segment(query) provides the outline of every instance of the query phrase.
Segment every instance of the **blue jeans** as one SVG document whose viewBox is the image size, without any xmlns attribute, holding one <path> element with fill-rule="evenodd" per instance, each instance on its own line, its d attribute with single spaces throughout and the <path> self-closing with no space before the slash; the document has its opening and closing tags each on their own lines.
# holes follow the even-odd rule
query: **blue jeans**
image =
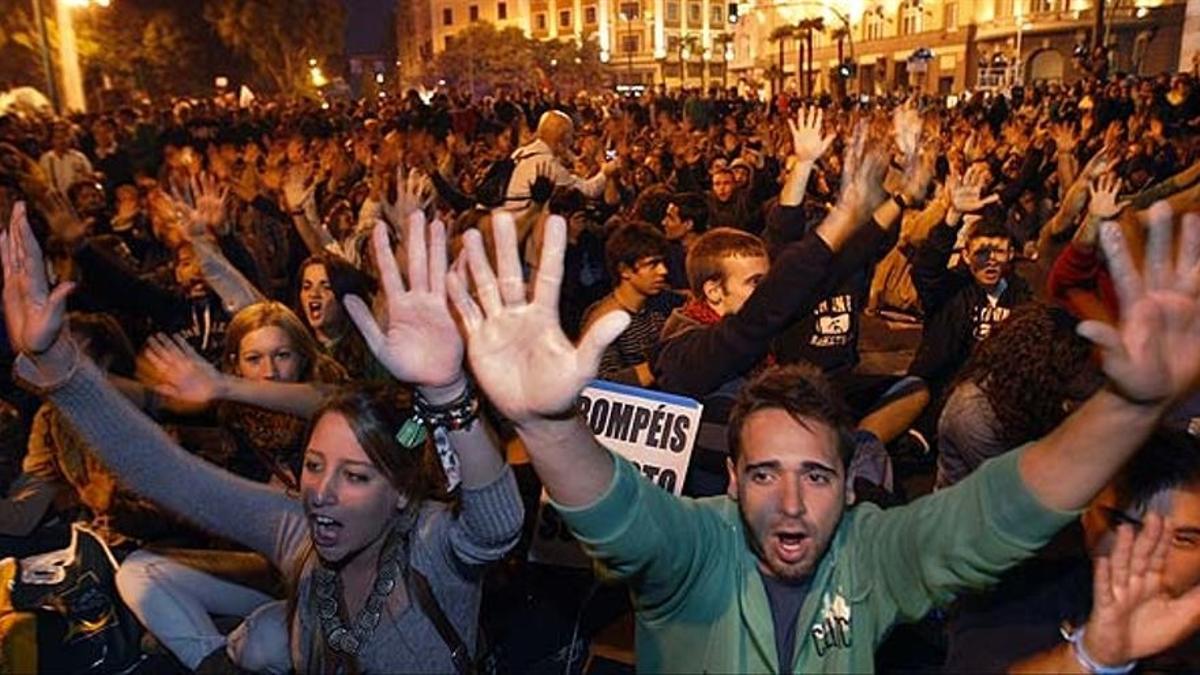
<svg viewBox="0 0 1200 675">
<path fill-rule="evenodd" d="M 132 553 L 121 563 L 116 576 L 117 587 L 123 600 L 146 628 L 185 665 L 194 670 L 204 658 L 217 649 L 225 647 L 227 640 L 214 623 L 212 614 L 244 618 L 274 599 L 262 591 L 232 582 L 173 559 L 167 554 L 140 550 Z M 225 557 L 253 555 L 233 552 L 213 552 Z"/>
</svg>

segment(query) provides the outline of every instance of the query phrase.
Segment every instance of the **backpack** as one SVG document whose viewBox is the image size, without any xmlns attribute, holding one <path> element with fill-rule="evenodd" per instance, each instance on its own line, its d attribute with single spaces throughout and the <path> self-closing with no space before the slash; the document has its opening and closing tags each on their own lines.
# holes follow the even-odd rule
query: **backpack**
<svg viewBox="0 0 1200 675">
<path fill-rule="evenodd" d="M 527 154 L 519 154 L 503 158 L 492 162 L 477 186 L 476 193 L 476 203 L 491 208 L 502 207 L 508 199 L 507 195 L 512 176 L 518 163 L 523 160 L 546 154 L 539 152 Z M 513 198 L 523 200 L 529 198 L 529 195 L 518 195 Z"/>
<path fill-rule="evenodd" d="M 0 562 L 0 577 L 6 581 L 8 596 L 0 609 L 0 617 L 12 620 L 7 627 L 13 629 L 0 635 L 7 663 L 0 663 L 0 671 L 35 663 L 37 672 L 65 672 L 94 675 L 129 672 L 143 660 L 139 645 L 143 629 L 119 597 L 115 584 L 117 561 L 105 542 L 86 526 L 77 523 L 72 526 L 71 541 L 67 548 L 16 560 L 11 557 Z"/>
</svg>

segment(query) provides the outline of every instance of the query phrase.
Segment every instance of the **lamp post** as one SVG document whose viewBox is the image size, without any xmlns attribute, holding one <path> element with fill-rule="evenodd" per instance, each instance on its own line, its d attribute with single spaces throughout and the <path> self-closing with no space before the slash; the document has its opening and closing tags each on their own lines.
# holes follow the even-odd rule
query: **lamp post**
<svg viewBox="0 0 1200 675">
<path fill-rule="evenodd" d="M 1032 24 L 1025 22 L 1022 16 L 1017 16 L 1016 51 L 1014 66 L 1014 83 L 1018 85 L 1023 84 L 1023 68 L 1022 39 L 1024 31 L 1032 28 Z"/>
<path fill-rule="evenodd" d="M 62 89 L 62 97 L 55 99 L 64 111 L 87 112 L 87 106 L 83 88 L 83 80 L 79 64 L 77 40 L 73 24 L 72 10 L 94 6 L 107 8 L 112 0 L 55 0 L 55 15 L 58 31 L 60 78 Z M 35 18 L 41 26 L 42 40 L 46 41 L 40 8 L 35 0 Z M 48 71 L 48 48 L 43 48 L 43 56 Z"/>
<path fill-rule="evenodd" d="M 42 13 L 41 0 L 32 0 L 34 22 L 37 26 L 40 44 L 40 49 L 46 83 L 46 93 L 50 98 L 55 110 L 60 112 L 60 97 L 55 83 L 49 47 L 49 41 L 45 22 Z"/>
<path fill-rule="evenodd" d="M 633 83 L 632 70 L 633 50 L 628 49 L 629 45 L 625 44 L 623 47 L 627 57 L 627 81 L 630 86 Z M 626 37 L 633 35 L 632 23 L 633 17 L 622 11 L 619 14 L 619 18 L 626 22 Z"/>
</svg>

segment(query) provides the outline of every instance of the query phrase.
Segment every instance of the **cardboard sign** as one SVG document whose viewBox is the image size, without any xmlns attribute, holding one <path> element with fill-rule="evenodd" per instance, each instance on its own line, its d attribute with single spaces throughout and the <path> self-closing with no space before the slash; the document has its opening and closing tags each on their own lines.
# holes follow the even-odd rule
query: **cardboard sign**
<svg viewBox="0 0 1200 675">
<path fill-rule="evenodd" d="M 579 403 L 581 414 L 600 443 L 633 463 L 652 483 L 676 495 L 680 495 L 700 424 L 702 405 L 690 398 L 597 380 L 581 392 Z M 591 563 L 551 505 L 544 489 L 528 560 L 535 562 L 585 568 Z"/>
</svg>

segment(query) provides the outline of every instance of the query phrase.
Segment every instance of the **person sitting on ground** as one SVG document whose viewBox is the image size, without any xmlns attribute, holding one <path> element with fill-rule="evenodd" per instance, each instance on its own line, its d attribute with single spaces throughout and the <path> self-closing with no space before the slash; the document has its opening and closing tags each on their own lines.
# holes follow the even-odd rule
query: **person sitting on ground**
<svg viewBox="0 0 1200 675">
<path fill-rule="evenodd" d="M 989 459 L 1042 436 L 1057 426 L 1078 403 L 1086 399 L 1101 383 L 1097 369 L 1091 364 L 1092 350 L 1088 342 L 1074 333 L 1078 322 L 1061 309 L 1034 302 L 1020 307 L 986 339 L 979 344 L 950 389 L 938 423 L 938 450 L 936 488 L 943 488 L 957 483 Z"/>
<path fill-rule="evenodd" d="M 952 193 L 953 204 L 944 222 L 931 230 L 925 244 L 918 250 L 913 262 L 912 276 L 924 316 L 922 338 L 908 372 L 922 378 L 930 388 L 932 400 L 937 401 L 946 387 L 964 364 L 976 344 L 986 338 L 997 325 L 1006 319 L 1014 308 L 1032 298 L 1031 288 L 1013 269 L 1016 252 L 1015 242 L 1004 223 L 1001 209 L 987 207 L 989 198 L 979 199 L 982 173 L 972 169 Z M 961 265 L 952 269 L 948 267 L 964 210 L 983 209 L 981 217 L 968 227 Z"/>
<path fill-rule="evenodd" d="M 619 310 L 629 313 L 632 318 L 630 325 L 606 350 L 599 371 L 599 378 L 641 387 L 649 387 L 654 383 L 649 358 L 668 317 L 674 309 L 683 304 L 683 297 L 667 289 L 665 255 L 668 241 L 659 230 L 646 223 L 632 222 L 620 227 L 610 235 L 605 244 L 606 262 L 610 277 L 619 281 L 613 291 L 593 305 L 584 315 L 582 333 L 596 320 L 608 312 Z"/>
<path fill-rule="evenodd" d="M 845 479 L 853 448 L 846 423 L 826 385 L 805 369 L 767 369 L 742 391 L 730 419 L 730 487 L 726 496 L 703 500 L 680 499 L 654 486 L 635 465 L 601 446 L 575 408 L 579 392 L 593 377 L 605 346 L 625 328 L 629 318 L 616 311 L 604 317 L 573 348 L 558 327 L 555 312 L 566 230 L 561 219 L 551 217 L 532 299 L 525 296 L 511 223 L 497 233 L 497 273 L 493 271 L 477 235 L 466 242 L 478 305 L 462 274 L 450 278 L 450 294 L 463 320 L 472 372 L 499 412 L 514 423 L 556 510 L 608 576 L 629 583 L 637 616 L 637 667 L 646 672 L 866 672 L 874 669 L 874 650 L 897 623 L 915 621 L 962 593 L 994 584 L 1004 571 L 1035 553 L 1103 489 L 1150 435 L 1169 408 L 1200 386 L 1200 289 L 1194 276 L 1200 253 L 1192 248 L 1176 262 L 1171 252 L 1172 214 L 1157 210 L 1143 278 L 1113 226 L 1106 226 L 1105 249 L 1114 266 L 1123 306 L 1120 324 L 1083 323 L 1078 330 L 1101 349 L 1107 384 L 1046 437 L 989 462 L 960 484 L 886 511 L 870 505 L 857 505 Z M 1200 218 L 1186 218 L 1185 238 L 1200 237 Z"/>
<path fill-rule="evenodd" d="M 40 250 L 20 207 L 0 237 L 0 259 L 3 263 L 5 320 L 21 377 L 46 395 L 119 478 L 162 507 L 264 555 L 290 580 L 288 601 L 262 606 L 228 638 L 208 633 L 193 642 L 186 666 L 225 660 L 248 670 L 296 670 L 301 672 L 456 671 L 478 656 L 476 634 L 483 566 L 502 557 L 516 543 L 523 511 L 513 476 L 478 417 L 479 401 L 467 384 L 462 365 L 463 346 L 444 296 L 445 233 L 436 222 L 427 237 L 423 220 L 406 232 L 410 291 L 404 291 L 383 224 L 376 227 L 373 241 L 389 306 L 386 334 L 362 304 L 350 304 L 350 312 L 375 354 L 400 381 L 418 385 L 414 395 L 355 389 L 329 400 L 315 415 L 305 454 L 300 499 L 237 478 L 181 450 L 162 430 L 123 401 L 64 332 L 63 315 L 69 284 L 49 289 Z M 436 498 L 447 486 L 437 467 L 435 440 L 456 455 L 457 508 Z"/>
</svg>

